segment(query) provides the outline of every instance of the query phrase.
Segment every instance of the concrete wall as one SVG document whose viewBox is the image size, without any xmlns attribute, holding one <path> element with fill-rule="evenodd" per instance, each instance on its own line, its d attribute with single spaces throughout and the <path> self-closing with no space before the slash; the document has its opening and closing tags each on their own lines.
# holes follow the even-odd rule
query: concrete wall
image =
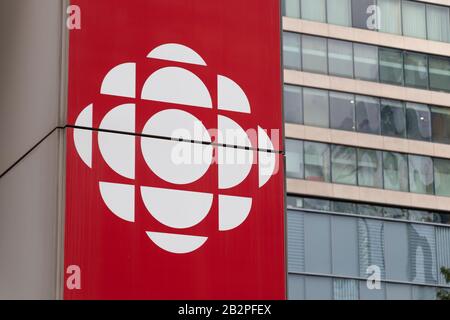
<svg viewBox="0 0 450 320">
<path fill-rule="evenodd" d="M 62 231 L 64 155 L 64 131 L 56 128 L 64 125 L 65 112 L 64 91 L 65 48 L 63 21 L 64 1 L 58 0 L 0 0 L 0 112 L 0 299 L 54 299 L 61 296 Z M 42 141 L 41 140 L 53 131 L 48 137 Z"/>
</svg>

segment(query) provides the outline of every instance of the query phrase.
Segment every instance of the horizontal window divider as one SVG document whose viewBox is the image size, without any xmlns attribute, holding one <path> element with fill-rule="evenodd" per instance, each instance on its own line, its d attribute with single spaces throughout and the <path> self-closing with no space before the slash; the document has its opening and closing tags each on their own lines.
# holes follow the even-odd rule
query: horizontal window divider
<svg viewBox="0 0 450 320">
<path fill-rule="evenodd" d="M 309 276 L 318 277 L 322 277 L 342 279 L 355 280 L 363 281 L 367 281 L 367 278 L 362 277 L 338 275 L 322 273 L 306 272 L 298 272 L 288 271 L 288 274 L 295 275 Z M 428 283 L 416 282 L 406 281 L 387 279 L 381 279 L 380 282 L 390 284 L 399 284 L 417 286 L 427 287 L 442 288 L 446 288 L 444 289 L 450 288 L 450 285 L 447 285 L 435 283 Z"/>
<path fill-rule="evenodd" d="M 402 50 L 418 53 L 422 53 L 441 56 L 446 56 L 450 50 L 450 43 L 442 42 L 387 33 L 377 32 L 356 28 L 335 25 L 313 21 L 292 18 L 283 16 L 283 31 L 292 32 L 302 34 L 352 42 Z M 421 51 L 418 51 L 418 46 Z"/>
</svg>

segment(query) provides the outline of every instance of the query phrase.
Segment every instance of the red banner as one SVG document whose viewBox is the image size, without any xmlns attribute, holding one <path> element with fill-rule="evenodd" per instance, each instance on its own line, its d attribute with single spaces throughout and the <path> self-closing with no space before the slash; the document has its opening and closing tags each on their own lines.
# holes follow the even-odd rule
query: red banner
<svg viewBox="0 0 450 320">
<path fill-rule="evenodd" d="M 69 45 L 69 86 L 67 150 L 65 258 L 65 299 L 285 299 L 284 209 L 284 181 L 281 143 L 282 115 L 281 98 L 280 17 L 278 1 L 243 0 L 214 1 L 206 0 L 167 1 L 145 0 L 78 0 L 70 2 L 79 8 L 79 29 L 71 30 Z"/>
</svg>

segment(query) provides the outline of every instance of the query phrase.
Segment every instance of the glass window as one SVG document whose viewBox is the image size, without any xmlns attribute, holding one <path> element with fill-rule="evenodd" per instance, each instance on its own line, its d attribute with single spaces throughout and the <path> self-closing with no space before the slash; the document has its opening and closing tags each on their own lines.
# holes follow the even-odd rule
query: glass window
<svg viewBox="0 0 450 320">
<path fill-rule="evenodd" d="M 355 78 L 365 80 L 374 81 L 378 81 L 378 47 L 374 46 L 362 44 L 358 44 L 354 43 L 354 60 L 355 74 Z"/>
<path fill-rule="evenodd" d="M 303 70 L 306 71 L 327 74 L 327 43 L 325 38 L 321 38 L 312 36 L 308 36 L 302 35 L 302 52 Z"/>
<path fill-rule="evenodd" d="M 434 172 L 435 186 L 436 190 L 435 191 L 436 195 L 443 196 L 450 196 L 450 160 L 444 159 L 434 159 Z"/>
<path fill-rule="evenodd" d="M 450 224 L 450 214 L 439 213 L 438 216 L 439 214 L 440 223 L 445 224 Z"/>
<path fill-rule="evenodd" d="M 383 209 L 384 217 L 394 219 L 404 219 L 404 220 L 408 219 L 408 211 L 407 209 L 397 208 L 388 207 L 384 207 Z"/>
<path fill-rule="evenodd" d="M 330 100 L 330 127 L 333 129 L 338 129 L 350 131 L 355 131 L 355 103 L 353 94 L 348 94 L 336 92 L 329 92 Z"/>
<path fill-rule="evenodd" d="M 283 32 L 283 63 L 285 68 L 292 69 L 301 70 L 300 45 L 300 35 L 295 33 L 287 32 Z"/>
<path fill-rule="evenodd" d="M 400 0 L 378 0 L 378 4 L 380 15 L 380 26 L 379 30 L 382 32 L 397 34 L 402 34 L 401 21 L 401 4 Z"/>
<path fill-rule="evenodd" d="M 379 188 L 383 188 L 382 171 L 382 152 L 380 151 L 358 148 L 358 185 L 363 186 Z"/>
<path fill-rule="evenodd" d="M 317 210 L 326 211 L 330 211 L 330 206 L 331 208 L 330 201 L 328 200 L 313 198 L 304 198 L 303 204 L 305 204 L 302 206 L 306 209 Z"/>
<path fill-rule="evenodd" d="M 408 192 L 408 168 L 407 159 L 406 155 L 400 153 L 390 152 L 383 152 L 383 166 L 384 184 L 384 188 L 390 190 L 401 191 Z"/>
<path fill-rule="evenodd" d="M 303 142 L 298 140 L 286 139 L 285 145 L 286 149 L 286 173 L 288 177 L 293 178 L 303 179 L 303 173 L 304 169 L 303 162 Z"/>
<path fill-rule="evenodd" d="M 405 65 L 404 69 L 405 75 L 405 85 L 408 86 L 420 88 L 424 88 L 424 89 L 428 88 L 428 62 L 427 55 L 422 54 L 418 54 L 407 52 L 405 54 Z"/>
<path fill-rule="evenodd" d="M 282 5 L 282 12 L 284 16 L 295 18 L 300 18 L 300 0 L 283 0 Z"/>
<path fill-rule="evenodd" d="M 314 181 L 329 182 L 330 180 L 330 149 L 328 144 L 308 142 L 304 142 L 305 179 Z"/>
<path fill-rule="evenodd" d="M 322 22 L 325 22 L 326 15 L 325 14 L 325 0 L 301 0 L 301 10 L 302 18 L 306 20 L 310 20 Z"/>
<path fill-rule="evenodd" d="M 437 41 L 448 42 L 450 41 L 450 21 L 449 8 L 441 6 L 431 5 L 427 4 L 427 21 L 428 39 Z"/>
<path fill-rule="evenodd" d="M 352 43 L 344 41 L 330 39 L 328 42 L 328 48 L 329 70 L 329 74 L 339 76 L 348 77 L 353 78 L 353 52 Z"/>
<path fill-rule="evenodd" d="M 432 107 L 431 110 L 432 134 L 432 138 L 433 142 L 440 143 L 450 144 L 450 109 L 437 107 Z"/>
<path fill-rule="evenodd" d="M 378 99 L 365 96 L 356 96 L 355 100 L 356 102 L 356 115 L 357 131 L 365 133 L 378 134 L 380 133 L 380 107 Z"/>
<path fill-rule="evenodd" d="M 357 180 L 356 173 L 356 148 L 334 145 L 332 147 L 332 181 L 336 183 L 348 184 L 352 185 L 356 185 Z"/>
<path fill-rule="evenodd" d="M 400 101 L 386 100 L 381 100 L 381 123 L 382 135 L 404 138 L 406 133 L 406 120 L 404 104 Z"/>
<path fill-rule="evenodd" d="M 303 208 L 303 198 L 294 196 L 287 196 L 287 207 L 290 208 Z"/>
<path fill-rule="evenodd" d="M 432 212 L 416 210 L 409 210 L 409 220 L 413 221 L 424 222 L 433 222 L 434 218 L 433 219 L 433 214 Z"/>
<path fill-rule="evenodd" d="M 329 108 L 328 91 L 324 90 L 305 88 L 303 88 L 303 95 L 304 117 L 304 124 L 314 126 L 328 128 L 329 126 Z"/>
<path fill-rule="evenodd" d="M 303 123 L 302 92 L 302 88 L 298 86 L 284 85 L 284 109 L 285 121 L 289 123 L 294 123 L 301 124 Z"/>
<path fill-rule="evenodd" d="M 357 206 L 359 215 L 364 215 L 369 216 L 382 217 L 383 215 L 383 207 L 379 206 L 372 205 L 366 204 L 358 204 Z"/>
<path fill-rule="evenodd" d="M 431 137 L 431 116 L 429 106 L 425 105 L 407 102 L 406 105 L 407 129 L 408 139 L 412 139 L 426 141 L 430 141 Z"/>
<path fill-rule="evenodd" d="M 446 91 L 450 91 L 450 61 L 448 58 L 433 56 L 429 56 L 429 68 L 430 88 L 435 90 Z"/>
<path fill-rule="evenodd" d="M 426 194 L 433 194 L 433 162 L 431 158 L 423 156 L 409 155 L 409 171 L 410 191 L 412 192 Z"/>
<path fill-rule="evenodd" d="M 328 23 L 337 25 L 348 26 L 352 26 L 351 19 L 351 0 L 327 0 L 327 7 Z"/>
<path fill-rule="evenodd" d="M 441 223 L 441 219 L 442 217 L 440 214 L 433 212 L 417 210 L 408 210 L 409 212 L 409 220 L 414 221 L 420 222 L 435 223 Z"/>
<path fill-rule="evenodd" d="M 403 34 L 406 36 L 425 39 L 426 37 L 426 25 L 425 8 L 425 4 L 419 2 L 413 1 L 409 1 L 403 0 L 402 5 L 403 15 L 402 13 L 403 21 Z"/>
<path fill-rule="evenodd" d="M 376 30 L 378 29 L 377 21 L 376 6 L 376 0 L 352 0 L 352 21 L 353 27 L 365 29 Z"/>
<path fill-rule="evenodd" d="M 343 213 L 356 214 L 356 207 L 355 203 L 350 202 L 338 201 L 333 201 L 333 211 L 336 212 Z"/>
<path fill-rule="evenodd" d="M 403 84 L 403 56 L 402 51 L 393 49 L 383 48 L 379 48 L 380 64 L 380 81 L 386 83 L 401 85 Z"/>
</svg>

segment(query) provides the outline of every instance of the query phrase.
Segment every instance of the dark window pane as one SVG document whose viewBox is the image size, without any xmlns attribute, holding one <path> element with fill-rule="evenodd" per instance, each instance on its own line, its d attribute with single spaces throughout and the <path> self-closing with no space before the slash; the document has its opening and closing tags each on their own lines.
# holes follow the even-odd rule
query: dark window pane
<svg viewBox="0 0 450 320">
<path fill-rule="evenodd" d="M 415 210 L 409 210 L 409 220 L 413 221 L 424 222 L 433 222 L 434 218 L 434 214 L 432 212 Z"/>
<path fill-rule="evenodd" d="M 294 69 L 299 70 L 301 69 L 300 46 L 300 35 L 295 33 L 287 32 L 283 32 L 283 63 L 285 68 L 290 69 Z"/>
<path fill-rule="evenodd" d="M 335 92 L 330 92 L 330 123 L 332 129 L 338 129 L 351 131 L 355 131 L 355 105 L 354 96 L 351 94 L 347 94 Z"/>
<path fill-rule="evenodd" d="M 433 56 L 429 56 L 429 66 L 430 88 L 432 89 L 442 91 L 450 91 L 450 60 L 447 58 Z"/>
<path fill-rule="evenodd" d="M 356 175 L 356 149 L 351 147 L 347 147 L 334 145 L 332 147 L 332 181 L 338 183 L 356 185 L 357 180 Z"/>
<path fill-rule="evenodd" d="M 298 140 L 286 139 L 285 145 L 286 149 L 286 175 L 291 178 L 303 179 L 303 173 L 304 169 L 303 160 L 303 142 Z"/>
<path fill-rule="evenodd" d="M 440 223 L 445 224 L 450 224 L 450 214 L 439 213 Z"/>
<path fill-rule="evenodd" d="M 300 18 L 300 0 L 283 0 L 282 5 L 282 12 L 284 16 L 295 18 Z"/>
<path fill-rule="evenodd" d="M 445 196 L 450 196 L 450 160 L 444 159 L 434 159 L 434 168 L 436 195 Z"/>
<path fill-rule="evenodd" d="M 303 205 L 304 208 L 306 209 L 317 210 L 326 211 L 330 211 L 331 206 L 329 200 L 326 200 L 314 198 L 304 198 Z"/>
<path fill-rule="evenodd" d="M 355 74 L 355 78 L 365 80 L 374 81 L 378 81 L 378 48 L 375 46 L 354 43 L 354 58 Z"/>
<path fill-rule="evenodd" d="M 401 85 L 403 84 L 403 53 L 399 50 L 383 48 L 379 48 L 380 64 L 380 81 L 386 83 Z"/>
<path fill-rule="evenodd" d="M 405 53 L 405 85 L 408 86 L 420 88 L 428 88 L 428 68 L 427 55 L 410 53 Z"/>
<path fill-rule="evenodd" d="M 402 102 L 390 100 L 381 100 L 381 111 L 382 135 L 404 138 L 406 131 L 406 120 L 404 104 Z"/>
<path fill-rule="evenodd" d="M 330 148 L 328 144 L 308 142 L 304 142 L 305 172 L 305 179 L 315 181 L 330 182 Z"/>
<path fill-rule="evenodd" d="M 404 219 L 404 220 L 408 219 L 408 211 L 407 209 L 397 208 L 387 207 L 383 207 L 384 217 L 394 219 Z"/>
<path fill-rule="evenodd" d="M 287 196 L 287 207 L 290 208 L 303 208 L 303 199 L 302 197 L 292 196 Z"/>
<path fill-rule="evenodd" d="M 432 141 L 437 143 L 441 143 L 450 144 L 450 109 L 437 107 L 432 107 L 431 110 L 432 134 Z"/>
<path fill-rule="evenodd" d="M 285 121 L 289 123 L 293 123 L 302 124 L 303 122 L 302 92 L 302 88 L 297 86 L 288 85 L 284 85 L 284 107 Z"/>
<path fill-rule="evenodd" d="M 374 98 L 363 96 L 356 96 L 356 113 L 357 131 L 365 133 L 380 134 L 380 109 L 379 100 Z"/>
<path fill-rule="evenodd" d="M 350 202 L 338 201 L 334 201 L 332 202 L 333 206 L 333 211 L 336 212 L 343 213 L 356 214 L 357 212 L 355 203 Z"/>
<path fill-rule="evenodd" d="M 426 105 L 411 103 L 406 103 L 407 127 L 408 138 L 413 139 L 425 141 L 430 141 L 431 137 L 431 116 L 429 107 Z"/>
<path fill-rule="evenodd" d="M 342 41 L 330 39 L 328 42 L 329 73 L 329 74 L 339 76 L 353 78 L 353 50 L 351 42 Z"/>
<path fill-rule="evenodd" d="M 361 186 L 373 187 L 378 188 L 382 188 L 383 183 L 382 182 L 382 155 L 381 151 L 379 151 L 359 148 L 358 151 L 358 185 Z"/>
<path fill-rule="evenodd" d="M 407 159 L 406 155 L 398 153 L 390 152 L 383 152 L 383 164 L 384 184 L 384 188 L 390 190 L 401 191 L 408 192 L 408 168 Z"/>
<path fill-rule="evenodd" d="M 357 209 L 358 207 L 358 213 L 361 215 L 371 216 L 382 217 L 383 215 L 383 207 L 379 206 L 364 204 L 358 204 Z"/>
<path fill-rule="evenodd" d="M 374 10 L 376 4 L 376 0 L 352 0 L 352 15 L 353 27 L 365 29 L 369 29 L 373 30 L 377 29 L 376 17 L 375 15 L 375 19 L 373 16 L 375 12 Z"/>
<path fill-rule="evenodd" d="M 426 194 L 433 194 L 433 162 L 431 158 L 422 156 L 409 155 L 409 171 L 410 191 L 412 192 Z"/>
<path fill-rule="evenodd" d="M 303 70 L 306 71 L 327 74 L 327 43 L 325 38 L 322 38 L 302 35 L 302 52 Z"/>
<path fill-rule="evenodd" d="M 328 128 L 329 126 L 329 122 L 328 91 L 316 89 L 303 88 L 303 95 L 304 117 L 304 124 L 307 125 Z"/>
</svg>

